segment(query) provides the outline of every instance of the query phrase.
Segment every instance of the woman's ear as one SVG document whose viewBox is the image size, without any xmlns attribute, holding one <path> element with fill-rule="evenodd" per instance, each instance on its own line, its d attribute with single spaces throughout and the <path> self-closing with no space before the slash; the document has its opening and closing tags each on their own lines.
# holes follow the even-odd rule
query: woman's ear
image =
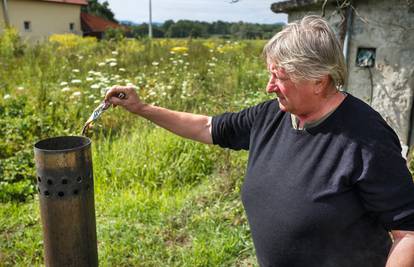
<svg viewBox="0 0 414 267">
<path fill-rule="evenodd" d="M 329 75 L 324 75 L 318 80 L 314 81 L 314 93 L 317 95 L 326 93 L 331 83 L 331 79 Z"/>
</svg>

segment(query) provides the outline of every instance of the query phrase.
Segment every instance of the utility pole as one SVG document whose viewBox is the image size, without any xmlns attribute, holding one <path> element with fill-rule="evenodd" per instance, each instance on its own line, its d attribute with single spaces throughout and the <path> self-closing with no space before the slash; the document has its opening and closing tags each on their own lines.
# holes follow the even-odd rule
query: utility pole
<svg viewBox="0 0 414 267">
<path fill-rule="evenodd" d="M 5 22 L 6 27 L 10 27 L 10 22 L 8 9 L 8 5 L 7 0 L 3 0 L 2 3 L 3 10 L 3 14 Z"/>
<path fill-rule="evenodd" d="M 152 27 L 152 9 L 151 0 L 149 0 L 149 26 L 148 31 L 149 29 L 148 35 L 151 40 L 153 36 Z"/>
</svg>

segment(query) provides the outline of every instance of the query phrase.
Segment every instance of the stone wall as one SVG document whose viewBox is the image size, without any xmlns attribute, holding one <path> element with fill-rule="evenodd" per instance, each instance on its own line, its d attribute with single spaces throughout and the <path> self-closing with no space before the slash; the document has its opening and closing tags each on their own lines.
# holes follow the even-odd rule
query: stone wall
<svg viewBox="0 0 414 267">
<path fill-rule="evenodd" d="M 397 133 L 402 144 L 413 143 L 414 139 L 409 137 L 411 124 L 410 119 L 413 101 L 414 79 L 414 13 L 408 8 L 406 0 L 389 1 L 385 0 L 354 1 L 355 12 L 353 16 L 348 58 L 349 76 L 345 90 L 365 101 L 380 113 Z M 357 66 L 356 59 L 359 48 L 375 48 L 375 65 L 371 68 Z M 331 5 L 326 8 L 326 18 L 337 31 L 341 18 Z M 321 14 L 321 8 L 289 13 L 289 22 L 298 19 L 307 14 Z"/>
</svg>

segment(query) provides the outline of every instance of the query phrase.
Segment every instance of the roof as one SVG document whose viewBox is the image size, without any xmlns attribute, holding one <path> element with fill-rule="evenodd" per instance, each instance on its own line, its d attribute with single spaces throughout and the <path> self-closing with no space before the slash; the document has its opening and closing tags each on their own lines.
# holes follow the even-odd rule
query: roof
<svg viewBox="0 0 414 267">
<path fill-rule="evenodd" d="M 88 5 L 88 1 L 86 0 L 43 0 L 41 1 L 49 2 L 62 3 L 66 4 L 81 5 Z"/>
<path fill-rule="evenodd" d="M 271 4 L 271 10 L 276 13 L 285 13 L 293 11 L 303 10 L 306 6 L 306 8 L 313 7 L 322 7 L 322 6 L 325 1 L 326 0 L 292 0 L 288 1 L 283 1 Z M 337 2 L 334 0 L 328 0 L 328 2 Z"/>
<path fill-rule="evenodd" d="M 81 18 L 82 28 L 85 33 L 92 32 L 103 32 L 110 28 L 119 28 L 123 29 L 126 28 L 112 21 L 104 19 L 104 18 L 92 15 L 87 13 L 81 12 Z"/>
</svg>

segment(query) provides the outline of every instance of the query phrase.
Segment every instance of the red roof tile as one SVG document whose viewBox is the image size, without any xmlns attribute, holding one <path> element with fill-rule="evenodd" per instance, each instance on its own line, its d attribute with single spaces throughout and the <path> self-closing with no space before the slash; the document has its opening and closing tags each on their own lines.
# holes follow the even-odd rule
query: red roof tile
<svg viewBox="0 0 414 267">
<path fill-rule="evenodd" d="M 103 18 L 86 13 L 82 12 L 81 14 L 81 18 L 82 26 L 84 32 L 103 32 L 109 28 L 121 28 L 123 29 L 126 28 L 112 21 L 107 20 Z"/>
<path fill-rule="evenodd" d="M 63 3 L 67 4 L 82 5 L 88 5 L 87 0 L 41 0 L 43 1 L 50 2 Z"/>
</svg>

